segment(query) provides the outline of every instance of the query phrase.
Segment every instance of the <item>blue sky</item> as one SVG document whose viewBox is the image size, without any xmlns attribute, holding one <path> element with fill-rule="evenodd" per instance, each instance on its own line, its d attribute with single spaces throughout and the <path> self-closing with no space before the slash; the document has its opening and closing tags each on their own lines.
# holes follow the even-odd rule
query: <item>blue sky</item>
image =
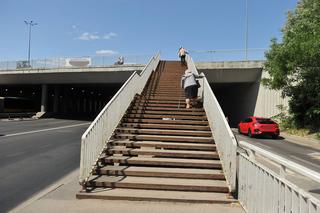
<svg viewBox="0 0 320 213">
<path fill-rule="evenodd" d="M 33 20 L 39 24 L 32 29 L 31 59 L 75 56 L 123 54 L 144 55 L 154 54 L 157 50 L 161 50 L 163 59 L 176 59 L 178 46 L 183 45 L 189 50 L 212 50 L 245 49 L 245 0 L 199 0 L 195 1 L 187 0 L 103 0 L 25 0 L 0 0 L 0 23 L 1 27 L 0 52 L 0 61 L 7 60 L 18 60 L 27 58 L 28 44 L 28 29 L 23 20 Z M 295 8 L 297 0 L 248 0 L 249 20 L 248 48 L 268 48 L 272 37 L 281 38 L 281 29 L 286 19 L 286 13 Z"/>
</svg>

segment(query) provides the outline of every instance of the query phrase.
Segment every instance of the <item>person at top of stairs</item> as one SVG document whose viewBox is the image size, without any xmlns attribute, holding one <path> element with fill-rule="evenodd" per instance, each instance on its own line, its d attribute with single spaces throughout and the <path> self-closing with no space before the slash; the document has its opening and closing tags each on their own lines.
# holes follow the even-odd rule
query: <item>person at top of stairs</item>
<svg viewBox="0 0 320 213">
<path fill-rule="evenodd" d="M 198 91 L 198 86 L 196 78 L 200 77 L 198 76 L 197 76 L 188 69 L 187 69 L 181 79 L 181 87 L 183 88 L 185 92 L 186 102 L 186 108 L 192 108 L 192 106 L 194 102 L 197 97 Z"/>
<path fill-rule="evenodd" d="M 178 51 L 178 54 L 181 60 L 181 65 L 186 65 L 186 61 L 185 60 L 186 54 L 188 54 L 187 50 L 181 46 Z"/>
</svg>

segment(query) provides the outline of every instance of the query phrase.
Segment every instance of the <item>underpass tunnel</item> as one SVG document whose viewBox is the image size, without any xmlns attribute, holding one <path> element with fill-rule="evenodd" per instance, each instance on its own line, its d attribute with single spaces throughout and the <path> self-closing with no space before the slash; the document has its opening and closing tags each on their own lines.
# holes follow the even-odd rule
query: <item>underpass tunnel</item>
<svg viewBox="0 0 320 213">
<path fill-rule="evenodd" d="M 67 118 L 86 119 L 93 120 L 103 108 L 116 93 L 123 84 L 118 83 L 108 84 L 65 84 L 57 85 L 49 84 L 45 86 L 45 111 L 49 117 L 60 117 Z M 9 112 L 40 112 L 43 104 L 43 85 L 2 85 L 0 88 L 0 97 L 6 97 L 4 106 L 2 112 L 8 113 Z"/>
<path fill-rule="evenodd" d="M 256 105 L 258 94 L 260 83 L 258 82 L 248 82 L 246 83 L 215 83 L 210 85 L 219 103 L 226 117 L 228 118 L 230 127 L 236 128 L 239 122 L 248 116 L 253 116 Z"/>
<path fill-rule="evenodd" d="M 111 99 L 120 88 L 122 84 L 76 84 L 72 85 L 49 85 L 47 96 L 48 94 L 47 111 L 52 113 L 52 117 L 76 118 L 87 119 L 94 119 L 103 108 Z"/>
</svg>

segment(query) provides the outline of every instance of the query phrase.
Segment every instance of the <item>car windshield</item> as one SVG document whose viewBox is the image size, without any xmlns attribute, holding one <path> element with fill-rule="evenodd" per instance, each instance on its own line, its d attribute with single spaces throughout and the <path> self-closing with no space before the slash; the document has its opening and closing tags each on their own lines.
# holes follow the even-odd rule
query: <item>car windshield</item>
<svg viewBox="0 0 320 213">
<path fill-rule="evenodd" d="M 256 119 L 258 123 L 263 124 L 275 124 L 275 122 L 270 119 L 264 118 L 258 118 Z"/>
</svg>

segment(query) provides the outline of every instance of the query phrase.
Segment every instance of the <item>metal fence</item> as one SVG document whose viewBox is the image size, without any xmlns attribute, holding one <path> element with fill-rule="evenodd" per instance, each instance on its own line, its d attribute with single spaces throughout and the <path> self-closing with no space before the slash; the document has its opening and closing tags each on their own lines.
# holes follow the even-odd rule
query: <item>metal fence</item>
<svg viewBox="0 0 320 213">
<path fill-rule="evenodd" d="M 304 176 L 304 178 L 317 182 L 320 188 L 320 173 L 316 172 L 270 152 L 243 141 L 239 142 L 240 147 L 246 149 L 247 153 L 239 151 L 238 196 L 240 202 L 247 212 L 268 213 L 278 212 L 291 213 L 320 213 L 320 200 L 305 190 L 286 179 L 287 171 Z M 261 156 L 273 162 L 280 167 L 280 175 L 260 163 L 256 159 L 256 155 Z"/>
<path fill-rule="evenodd" d="M 203 101 L 203 106 L 206 112 L 209 123 L 219 154 L 224 172 L 231 191 L 235 191 L 236 187 L 236 160 L 237 142 L 230 128 L 222 110 L 204 74 L 202 73 L 203 78 L 199 82 L 201 86 L 199 92 L 202 97 Z M 194 73 L 198 74 L 198 72 L 191 57 L 187 54 L 186 60 L 188 65 L 188 69 L 191 69 Z"/>
<path fill-rule="evenodd" d="M 42 59 L 30 60 L 30 64 L 27 60 L 13 61 L 0 61 L 0 70 L 15 70 L 36 69 L 57 69 L 61 68 L 84 67 L 102 67 L 106 66 L 115 65 L 119 57 L 122 56 L 124 59 L 124 64 L 146 64 L 152 55 L 144 54 L 139 55 L 121 55 L 100 56 L 94 56 L 72 57 L 54 58 Z M 75 63 L 73 65 L 70 61 Z"/>
<path fill-rule="evenodd" d="M 88 177 L 89 177 L 93 169 L 97 162 L 99 156 L 102 152 L 106 144 L 112 135 L 115 129 L 119 123 L 136 94 L 140 94 L 144 87 L 153 70 L 155 70 L 159 62 L 160 58 L 160 52 L 156 56 L 152 57 L 149 62 L 140 74 L 134 72 L 131 76 L 114 96 L 103 109 L 85 132 L 82 136 L 81 141 L 81 150 L 80 169 L 79 182 L 83 185 Z"/>
<path fill-rule="evenodd" d="M 247 52 L 247 58 L 246 55 L 246 50 L 244 49 L 236 49 L 216 50 L 191 50 L 189 51 L 192 56 L 192 57 L 195 62 L 214 61 L 236 61 L 257 60 L 265 60 L 265 52 L 268 50 L 264 48 L 257 48 L 255 49 L 248 49 Z"/>
</svg>

